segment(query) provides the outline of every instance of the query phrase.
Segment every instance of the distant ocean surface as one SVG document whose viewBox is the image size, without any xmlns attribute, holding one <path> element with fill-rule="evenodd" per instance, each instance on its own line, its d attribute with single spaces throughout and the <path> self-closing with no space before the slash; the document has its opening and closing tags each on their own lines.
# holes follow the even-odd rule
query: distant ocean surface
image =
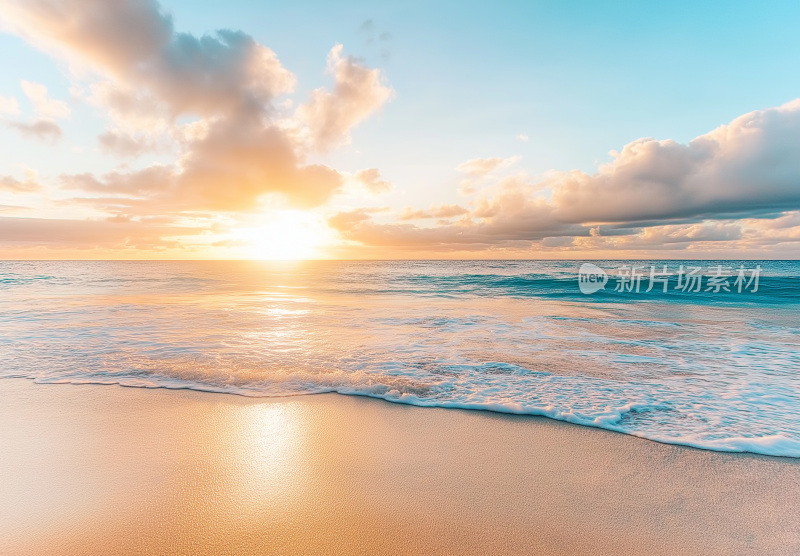
<svg viewBox="0 0 800 556">
<path fill-rule="evenodd" d="M 0 262 L 0 377 L 26 377 L 41 382 L 116 384 L 141 387 L 186 388 L 251 396 L 280 396 L 328 392 L 370 396 L 407 404 L 537 415 L 617 431 L 654 440 L 709 449 L 800 457 L 800 263 L 775 261 L 591 261 L 608 272 L 626 264 L 646 268 L 639 292 L 617 292 L 613 275 L 604 289 L 587 296 L 579 290 L 578 271 L 582 261 L 254 262 L 7 262 Z M 676 291 L 677 276 L 672 276 L 665 294 L 660 283 L 647 293 L 650 264 L 675 272 L 680 266 L 733 267 L 728 291 Z M 735 291 L 734 282 L 738 266 L 762 268 L 757 291 Z"/>
</svg>

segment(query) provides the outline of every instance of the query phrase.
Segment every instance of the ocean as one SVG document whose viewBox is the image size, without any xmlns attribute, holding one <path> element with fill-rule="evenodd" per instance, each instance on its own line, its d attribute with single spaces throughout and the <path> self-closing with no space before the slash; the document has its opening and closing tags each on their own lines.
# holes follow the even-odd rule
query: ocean
<svg viewBox="0 0 800 556">
<path fill-rule="evenodd" d="M 285 396 L 328 392 L 375 397 L 396 403 L 544 416 L 664 442 L 708 449 L 800 458 L 800 263 L 793 261 L 590 261 L 609 275 L 604 289 L 582 294 L 578 275 L 583 261 L 339 261 L 271 262 L 241 261 L 185 262 L 123 261 L 62 262 L 0 261 L 0 377 L 30 378 L 43 383 L 95 383 L 150 388 L 184 388 L 251 396 Z M 685 285 L 692 266 L 701 283 Z"/>
</svg>

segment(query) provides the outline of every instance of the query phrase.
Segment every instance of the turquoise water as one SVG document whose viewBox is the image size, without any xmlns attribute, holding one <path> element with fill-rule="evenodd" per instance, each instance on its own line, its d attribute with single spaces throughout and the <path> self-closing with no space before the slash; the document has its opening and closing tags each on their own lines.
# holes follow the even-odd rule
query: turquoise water
<svg viewBox="0 0 800 556">
<path fill-rule="evenodd" d="M 0 262 L 0 377 L 26 377 L 42 382 L 98 383 L 145 387 L 187 388 L 252 396 L 279 396 L 324 392 L 373 396 L 400 403 L 539 415 L 614 430 L 659 441 L 712 449 L 800 457 L 800 263 L 775 261 L 592 261 L 608 273 L 625 264 L 644 267 L 640 291 L 616 291 L 613 275 L 604 289 L 587 296 L 579 290 L 578 271 L 582 261 L 467 261 L 363 262 L 329 261 L 286 263 L 232 262 L 105 262 Z M 680 267 L 730 267 L 729 291 L 676 291 L 677 276 L 671 276 L 667 294 L 660 284 L 646 292 L 651 264 L 675 272 Z M 734 281 L 740 265 L 749 270 L 761 266 L 757 292 L 752 284 L 737 293 Z"/>
</svg>

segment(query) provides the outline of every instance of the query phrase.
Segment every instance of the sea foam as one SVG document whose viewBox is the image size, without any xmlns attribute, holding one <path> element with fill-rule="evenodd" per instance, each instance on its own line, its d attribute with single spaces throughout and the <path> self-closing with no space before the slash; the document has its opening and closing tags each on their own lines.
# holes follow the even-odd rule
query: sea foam
<svg viewBox="0 0 800 556">
<path fill-rule="evenodd" d="M 793 282 L 800 264 L 760 262 L 766 270 L 761 295 L 694 296 L 662 294 L 580 294 L 576 278 L 579 262 L 326 262 L 286 264 L 230 263 L 0 262 L 0 377 L 24 377 L 46 382 L 113 384 L 150 388 L 186 388 L 251 396 L 282 396 L 330 392 L 374 397 L 424 407 L 445 407 L 542 416 L 665 442 L 714 450 L 800 457 L 800 321 Z"/>
</svg>

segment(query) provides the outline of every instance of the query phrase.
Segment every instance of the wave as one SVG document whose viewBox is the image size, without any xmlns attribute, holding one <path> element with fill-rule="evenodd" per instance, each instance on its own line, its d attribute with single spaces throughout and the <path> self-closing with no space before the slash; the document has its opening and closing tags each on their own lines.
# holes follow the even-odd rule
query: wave
<svg viewBox="0 0 800 556">
<path fill-rule="evenodd" d="M 179 388 L 253 396 L 285 396 L 330 392 L 379 398 L 396 403 L 540 416 L 610 430 L 657 441 L 714 450 L 800 457 L 800 328 L 797 287 L 798 263 L 761 262 L 767 271 L 757 293 L 601 292 L 584 296 L 577 287 L 577 262 L 332 262 L 273 267 L 241 263 L 144 263 L 138 262 L 0 263 L 0 377 L 22 377 L 50 383 L 91 383 L 153 388 Z M 597 264 L 614 269 L 619 261 Z"/>
<path fill-rule="evenodd" d="M 204 383 L 169 380 L 153 381 L 129 377 L 125 378 L 105 379 L 98 377 L 38 378 L 33 381 L 43 384 L 73 384 L 116 385 L 126 387 L 181 390 L 185 389 L 210 393 L 219 393 L 253 397 L 287 397 L 328 393 L 375 398 L 390 402 L 426 408 L 440 408 L 485 411 L 503 414 L 537 416 L 584 426 L 603 429 L 662 443 L 723 452 L 751 453 L 779 457 L 800 458 L 800 441 L 778 433 L 759 436 L 714 436 L 692 433 L 684 435 L 669 435 L 632 430 L 621 425 L 626 416 L 634 412 L 652 410 L 654 406 L 628 404 L 617 407 L 607 407 L 603 411 L 589 414 L 571 409 L 549 405 L 539 406 L 508 402 L 467 402 L 429 399 L 407 392 L 401 392 L 396 385 L 377 383 L 357 385 L 293 385 L 282 390 L 264 391 L 250 386 L 216 386 Z M 341 382 L 353 382 L 351 377 Z"/>
</svg>

